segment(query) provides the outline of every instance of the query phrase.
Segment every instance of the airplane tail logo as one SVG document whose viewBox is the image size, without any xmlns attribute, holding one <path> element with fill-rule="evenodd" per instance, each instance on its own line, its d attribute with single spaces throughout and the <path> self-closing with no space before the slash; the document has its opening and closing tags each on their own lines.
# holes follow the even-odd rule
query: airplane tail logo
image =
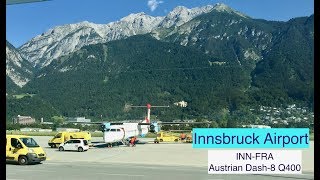
<svg viewBox="0 0 320 180">
<path fill-rule="evenodd" d="M 146 123 L 150 123 L 150 119 L 149 121 L 148 117 L 145 117 L 145 120 L 142 122 Z"/>
</svg>

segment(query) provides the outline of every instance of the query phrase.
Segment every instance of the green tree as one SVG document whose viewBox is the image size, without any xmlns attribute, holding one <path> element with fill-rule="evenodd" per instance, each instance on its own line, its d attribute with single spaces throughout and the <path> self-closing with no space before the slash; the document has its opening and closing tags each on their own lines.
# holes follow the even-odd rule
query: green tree
<svg viewBox="0 0 320 180">
<path fill-rule="evenodd" d="M 57 127 L 60 127 L 65 121 L 64 117 L 60 116 L 54 116 L 51 118 L 53 122 L 53 131 L 56 131 Z"/>
<path fill-rule="evenodd" d="M 216 121 L 212 120 L 210 124 L 210 128 L 218 128 L 219 126 L 219 125 Z"/>
<path fill-rule="evenodd" d="M 234 128 L 239 127 L 237 125 L 237 121 L 235 119 L 229 118 L 228 117 L 227 126 L 229 128 Z"/>
<path fill-rule="evenodd" d="M 228 109 L 224 108 L 219 112 L 218 117 L 218 121 L 217 121 L 219 125 L 219 127 L 223 128 L 227 127 L 228 119 L 230 115 L 230 111 Z"/>
</svg>

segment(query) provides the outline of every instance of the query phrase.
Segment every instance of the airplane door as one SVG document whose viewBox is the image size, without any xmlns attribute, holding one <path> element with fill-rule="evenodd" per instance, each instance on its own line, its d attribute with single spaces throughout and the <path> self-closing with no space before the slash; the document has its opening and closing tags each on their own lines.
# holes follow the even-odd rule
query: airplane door
<svg viewBox="0 0 320 180">
<path fill-rule="evenodd" d="M 138 134 L 136 135 L 141 135 L 142 134 L 142 130 L 141 125 L 136 126 L 138 127 Z"/>
</svg>

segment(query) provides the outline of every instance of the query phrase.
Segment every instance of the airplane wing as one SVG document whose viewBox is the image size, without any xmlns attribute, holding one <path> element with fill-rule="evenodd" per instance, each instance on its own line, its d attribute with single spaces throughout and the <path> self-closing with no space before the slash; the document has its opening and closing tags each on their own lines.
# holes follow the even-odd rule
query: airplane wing
<svg viewBox="0 0 320 180">
<path fill-rule="evenodd" d="M 125 123 L 138 123 L 138 125 L 151 125 L 155 123 L 159 125 L 169 125 L 173 124 L 171 125 L 178 124 L 206 124 L 210 123 L 209 121 L 199 122 L 154 122 L 150 123 L 142 122 L 110 122 L 106 121 L 102 122 L 85 122 L 69 121 L 65 122 L 67 123 L 71 123 L 88 124 L 100 124 L 107 123 L 111 125 L 121 125 Z"/>
<path fill-rule="evenodd" d="M 6 5 L 21 4 L 26 3 L 41 2 L 46 1 L 50 1 L 48 0 L 6 0 Z"/>
<path fill-rule="evenodd" d="M 183 122 L 154 122 L 157 123 L 159 125 L 167 125 L 182 124 L 207 124 L 211 123 L 209 121 L 199 122 L 185 122 L 181 121 Z M 138 123 L 138 125 L 150 125 L 154 123 L 152 123 Z"/>
<path fill-rule="evenodd" d="M 160 130 L 160 126 L 165 125 L 171 125 L 186 124 L 205 124 L 209 125 L 210 123 L 210 121 L 198 122 L 186 122 L 180 121 L 182 122 L 161 122 L 145 123 L 138 123 L 138 125 L 150 125 L 150 127 L 149 132 L 153 133 L 155 132 L 159 132 Z"/>
<path fill-rule="evenodd" d="M 126 122 L 111 122 L 107 121 L 99 122 L 84 122 L 70 121 L 65 122 L 67 123 L 71 123 L 86 124 L 102 124 L 107 123 L 111 125 L 121 125 Z"/>
</svg>

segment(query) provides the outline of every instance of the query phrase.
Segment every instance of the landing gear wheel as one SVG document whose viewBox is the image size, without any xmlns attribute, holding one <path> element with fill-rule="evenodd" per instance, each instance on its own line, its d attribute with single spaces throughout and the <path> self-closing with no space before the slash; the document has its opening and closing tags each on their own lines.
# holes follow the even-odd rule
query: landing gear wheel
<svg viewBox="0 0 320 180">
<path fill-rule="evenodd" d="M 28 164 L 28 158 L 25 156 L 20 156 L 18 160 L 18 162 L 20 165 L 24 165 Z"/>
<path fill-rule="evenodd" d="M 78 152 L 83 152 L 83 148 L 82 147 L 78 147 Z"/>
<path fill-rule="evenodd" d="M 63 147 L 59 147 L 59 151 L 64 151 L 64 148 Z"/>
</svg>

